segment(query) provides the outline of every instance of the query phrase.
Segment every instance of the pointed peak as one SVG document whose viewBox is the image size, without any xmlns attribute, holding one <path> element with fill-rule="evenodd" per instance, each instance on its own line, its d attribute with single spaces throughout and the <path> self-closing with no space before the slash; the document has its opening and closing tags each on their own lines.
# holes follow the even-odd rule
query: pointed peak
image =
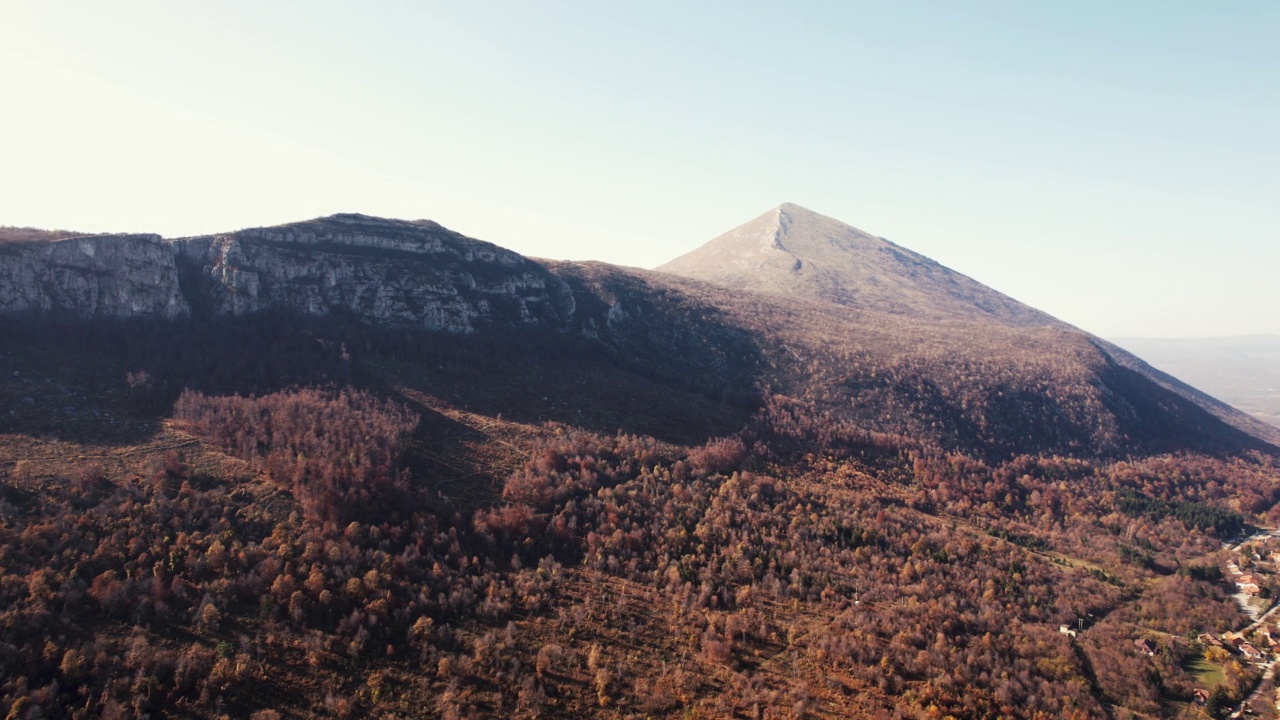
<svg viewBox="0 0 1280 720">
<path fill-rule="evenodd" d="M 775 217 L 781 235 L 810 234 L 830 238 L 838 236 L 858 237 L 876 244 L 884 240 L 835 218 L 790 202 L 784 202 L 765 215 Z"/>
<path fill-rule="evenodd" d="M 775 209 L 782 212 L 792 212 L 813 214 L 817 214 L 807 208 L 791 202 L 783 202 Z"/>
<path fill-rule="evenodd" d="M 659 270 L 738 289 L 823 300 L 864 309 L 935 319 L 993 320 L 1016 326 L 1041 326 L 1059 322 L 908 249 L 840 221 L 787 201 L 754 219 L 659 267 Z"/>
<path fill-rule="evenodd" d="M 780 214 L 794 219 L 799 218 L 810 218 L 823 219 L 835 222 L 839 222 L 828 216 L 819 213 L 803 206 L 789 202 L 783 202 L 775 210 Z"/>
</svg>

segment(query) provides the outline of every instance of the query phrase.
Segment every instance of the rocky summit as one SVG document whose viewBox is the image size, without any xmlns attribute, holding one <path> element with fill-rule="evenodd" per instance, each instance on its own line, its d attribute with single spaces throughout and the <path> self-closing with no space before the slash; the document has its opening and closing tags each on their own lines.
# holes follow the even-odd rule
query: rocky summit
<svg viewBox="0 0 1280 720">
<path fill-rule="evenodd" d="M 982 321 L 995 320 L 1017 327 L 1066 326 L 1061 322 L 911 250 L 795 204 L 785 203 L 663 265 L 658 270 L 697 279 L 740 290 L 805 296 L 863 309 L 940 320 Z"/>
<path fill-rule="evenodd" d="M 233 233 L 180 239 L 172 242 L 180 263 L 194 280 L 190 292 L 216 313 L 237 315 L 270 309 L 294 311 L 316 316 L 342 311 L 376 324 L 413 326 L 452 332 L 472 332 L 476 322 L 500 319 L 524 323 L 542 322 L 563 323 L 574 315 L 573 299 L 566 286 L 538 264 L 497 246 L 463 236 L 430 221 L 401 221 L 346 214 L 276 227 L 251 229 Z"/>
</svg>

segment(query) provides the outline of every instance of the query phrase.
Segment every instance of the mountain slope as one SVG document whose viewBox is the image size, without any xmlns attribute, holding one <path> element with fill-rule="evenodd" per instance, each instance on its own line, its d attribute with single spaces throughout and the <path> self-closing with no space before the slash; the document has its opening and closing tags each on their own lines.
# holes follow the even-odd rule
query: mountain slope
<svg viewBox="0 0 1280 720">
<path fill-rule="evenodd" d="M 788 202 L 656 269 L 733 288 L 777 294 L 802 295 L 865 309 L 927 319 L 996 320 L 1018 327 L 1064 326 L 1063 323 L 914 252 L 840 222 Z"/>
<path fill-rule="evenodd" d="M 801 298 L 837 305 L 857 319 L 835 343 L 859 342 L 865 325 L 894 326 L 898 335 L 917 338 L 918 349 L 940 347 L 960 359 L 981 357 L 1004 370 L 1024 364 L 1023 350 L 1035 345 L 1017 339 L 1018 334 L 1041 329 L 1053 337 L 1036 362 L 1050 367 L 1055 352 L 1067 357 L 1093 356 L 1093 380 L 1071 382 L 1098 389 L 1109 419 L 1128 417 L 1132 430 L 1145 421 L 1163 423 L 1160 414 L 1171 411 L 1188 421 L 1187 409 L 1192 405 L 1238 430 L 1272 445 L 1280 445 L 1280 431 L 1154 368 L 1121 348 L 1091 336 L 910 250 L 794 204 L 784 204 L 659 267 L 658 271 L 704 281 L 728 288 L 788 298 L 789 303 Z M 1104 370 L 1133 373 L 1178 399 L 1153 403 L 1146 413 L 1137 413 L 1130 402 L 1099 380 Z M 1043 398 L 1046 389 L 1065 381 L 1062 376 L 1024 397 L 1025 408 L 1000 411 L 1007 419 L 1036 414 L 1034 398 Z M 989 384 L 982 404 L 1004 396 L 999 386 Z M 1041 419 L 1052 425 L 1067 416 L 1055 411 Z M 839 320 L 826 319 L 829 327 L 843 326 Z M 954 430 L 959 419 L 941 425 Z M 1099 431 L 1111 421 L 1098 418 Z M 1024 440 L 1037 446 L 1032 433 Z"/>
<path fill-rule="evenodd" d="M 1280 426 L 1280 336 L 1260 335 L 1239 337 L 1188 339 L 1158 339 L 1130 338 L 1113 340 L 1116 344 L 1127 349 L 1164 371 L 1217 397 L 1271 425 Z"/>
<path fill-rule="evenodd" d="M 105 316 L 163 320 L 186 315 L 206 336 L 214 325 L 243 338 L 234 318 L 264 315 L 322 318 L 388 330 L 486 336 L 517 358 L 533 346 L 569 348 L 655 382 L 644 395 L 668 386 L 749 406 L 751 399 L 783 393 L 872 430 L 912 437 L 955 451 L 996 458 L 1026 453 L 1110 457 L 1188 449 L 1220 453 L 1280 443 L 1280 433 L 1149 367 L 1140 360 L 916 254 L 795 206 L 784 205 L 675 263 L 731 271 L 727 286 L 660 272 L 630 270 L 597 263 L 539 262 L 425 221 L 402 221 L 347 214 L 273 227 L 168 241 L 150 237 L 139 254 L 133 236 L 109 236 L 13 246 L 0 256 L 0 272 L 19 271 L 5 290 L 36 299 L 4 308 L 29 317 L 53 298 L 60 316 L 86 319 Z M 93 287 L 126 288 L 141 266 L 161 293 L 76 302 L 81 277 L 65 275 L 63 257 L 91 259 Z M 189 368 L 208 366 L 211 352 L 176 362 L 169 379 L 174 386 L 202 387 L 202 377 Z M 132 362 L 159 375 L 163 350 Z M 627 430 L 626 406 L 606 414 Z M 264 387 L 231 383 L 230 387 L 259 393 Z M 284 368 L 277 377 L 306 376 Z M 769 292 L 744 292 L 735 285 L 746 285 Z M 728 252 L 739 264 L 714 259 Z M 638 396 L 635 407 L 653 405 Z"/>
<path fill-rule="evenodd" d="M 906 717 L 1097 718 L 1166 716 L 1202 685 L 1187 669 L 1204 648 L 1185 639 L 1248 624 L 1216 569 L 1247 524 L 1280 523 L 1280 456 L 1258 439 L 1231 427 L 1131 355 L 1063 324 L 1018 325 L 947 296 L 910 291 L 904 307 L 934 303 L 932 312 L 838 304 L 816 296 L 748 292 L 662 272 L 525 258 L 428 223 L 342 216 L 149 245 L 169 253 L 162 284 L 185 302 L 172 318 L 151 304 L 130 317 L 67 301 L 54 312 L 0 311 L 0 717 L 430 717 L 459 718 Z M 1261 671 L 1240 663 L 1219 684 L 1233 699 L 1251 691 Z M 34 297 L 72 298 L 73 275 L 48 274 Z M 17 248 L 13 267 L 50 268 L 29 248 Z M 1266 558 L 1279 545 L 1260 540 L 1240 552 Z M 51 243 L 53 255 L 78 252 L 75 239 Z M 1136 639 L 1156 638 L 1159 653 L 1139 652 Z M 100 283 L 131 263 L 99 266 Z"/>
</svg>

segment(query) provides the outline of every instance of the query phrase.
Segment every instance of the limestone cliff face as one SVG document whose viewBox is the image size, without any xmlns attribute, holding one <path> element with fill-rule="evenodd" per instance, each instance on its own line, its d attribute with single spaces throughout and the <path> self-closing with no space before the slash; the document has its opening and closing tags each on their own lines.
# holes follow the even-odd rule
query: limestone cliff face
<svg viewBox="0 0 1280 720">
<path fill-rule="evenodd" d="M 381 326 L 413 326 L 466 334 L 484 322 L 565 324 L 573 317 L 575 306 L 570 288 L 541 266 L 513 252 L 454 233 L 433 222 L 387 220 L 358 215 L 339 215 L 306 222 L 173 241 L 179 264 L 193 281 L 187 292 L 215 313 L 240 315 L 274 308 L 318 315 L 342 312 Z"/>
<path fill-rule="evenodd" d="M 148 317 L 173 318 L 188 312 L 187 301 L 180 292 L 172 249 L 157 235 L 99 235 L 48 242 L 0 244 L 0 314 L 45 314 L 82 319 Z"/>
<path fill-rule="evenodd" d="M 513 325 L 541 323 L 564 329 L 575 317 L 575 300 L 570 287 L 540 264 L 492 244 L 468 238 L 429 221 L 396 221 L 357 215 L 340 215 L 288 225 L 167 241 L 153 235 L 104 235 L 45 242 L 0 244 L 0 314 L 47 314 L 85 319 L 100 317 L 145 317 L 169 319 L 190 313 L 194 307 L 212 314 L 240 315 L 270 310 L 322 315 L 345 313 L 370 324 L 469 333 L 483 324 Z"/>
</svg>

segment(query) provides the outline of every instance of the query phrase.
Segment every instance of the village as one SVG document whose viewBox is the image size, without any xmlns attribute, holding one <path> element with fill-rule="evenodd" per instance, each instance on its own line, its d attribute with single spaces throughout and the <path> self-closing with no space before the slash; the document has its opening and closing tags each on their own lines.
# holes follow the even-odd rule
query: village
<svg viewBox="0 0 1280 720">
<path fill-rule="evenodd" d="M 1274 678 L 1280 665 L 1280 530 L 1266 530 L 1234 544 L 1224 545 L 1225 563 L 1220 570 L 1222 583 L 1236 589 L 1232 596 L 1249 622 L 1243 628 L 1217 633 L 1201 633 L 1193 639 L 1200 653 L 1191 667 L 1203 686 L 1194 691 L 1191 702 L 1209 717 L 1248 717 L 1280 720 L 1280 686 Z M 1215 688 L 1220 695 L 1227 667 L 1242 668 L 1251 667 L 1260 672 L 1257 683 L 1246 696 L 1237 703 L 1215 695 Z M 1094 624 L 1097 619 L 1091 615 L 1078 619 L 1074 625 L 1060 624 L 1058 632 L 1074 638 Z M 1153 658 L 1162 649 L 1153 637 L 1137 637 L 1132 642 L 1135 650 Z"/>
<path fill-rule="evenodd" d="M 1276 530 L 1256 535 L 1227 549 L 1230 554 L 1223 580 L 1236 588 L 1234 598 L 1252 622 L 1242 629 L 1216 634 L 1200 634 L 1197 639 L 1204 649 L 1204 660 L 1210 664 L 1220 664 L 1233 658 L 1243 664 L 1249 664 L 1264 670 L 1258 685 L 1228 717 L 1280 717 L 1280 688 L 1276 687 L 1274 677 L 1276 668 L 1280 661 L 1280 606 L 1275 600 L 1280 593 L 1280 539 Z M 1199 705 L 1208 705 L 1212 696 L 1211 688 L 1195 690 L 1195 702 Z M 1152 653 L 1156 650 L 1149 640 L 1139 639 L 1134 642 L 1141 651 Z"/>
</svg>

